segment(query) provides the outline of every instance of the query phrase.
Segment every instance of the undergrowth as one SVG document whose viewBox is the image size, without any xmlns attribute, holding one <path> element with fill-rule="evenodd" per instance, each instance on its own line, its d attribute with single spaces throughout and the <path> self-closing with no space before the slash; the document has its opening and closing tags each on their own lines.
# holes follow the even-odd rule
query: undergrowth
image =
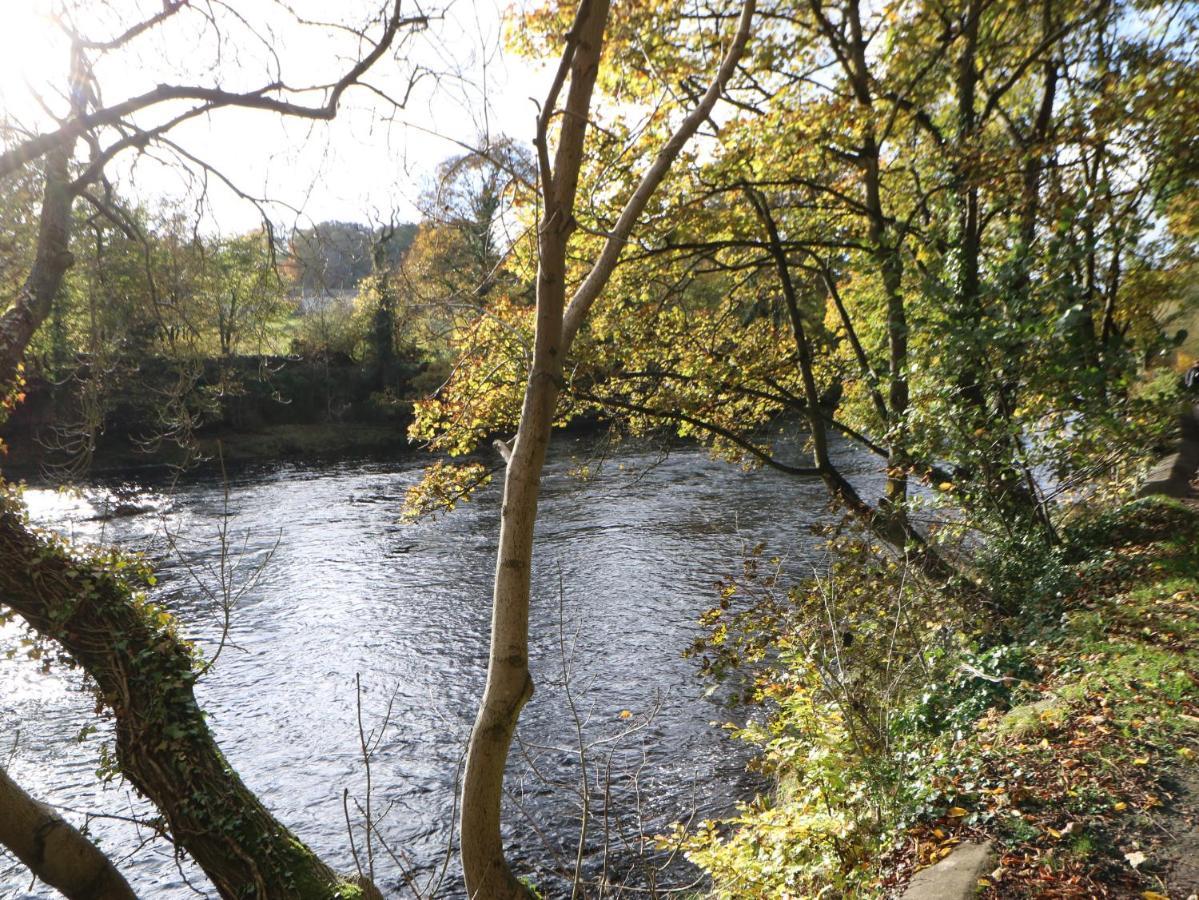
<svg viewBox="0 0 1199 900">
<path fill-rule="evenodd" d="M 744 679 L 742 698 L 758 709 L 747 726 L 731 730 L 759 750 L 755 766 L 773 777 L 774 790 L 744 804 L 730 820 L 701 822 L 685 833 L 687 856 L 710 875 L 717 898 L 876 897 L 896 893 L 913 871 L 943 858 L 961 841 L 988 837 L 998 848 L 1000 862 L 981 886 L 990 897 L 1169 896 L 1153 825 L 1171 801 L 1169 781 L 1199 754 L 1199 511 L 1171 501 L 1149 499 L 1072 523 L 1059 547 L 1018 564 L 1004 547 L 983 558 L 984 575 L 997 591 L 1021 595 L 1020 616 L 1001 618 L 958 606 L 856 537 L 835 539 L 830 569 L 805 585 L 786 587 L 778 564 L 757 547 L 740 575 L 724 584 L 719 605 L 704 617 L 708 632 L 692 649 L 710 676 Z"/>
</svg>

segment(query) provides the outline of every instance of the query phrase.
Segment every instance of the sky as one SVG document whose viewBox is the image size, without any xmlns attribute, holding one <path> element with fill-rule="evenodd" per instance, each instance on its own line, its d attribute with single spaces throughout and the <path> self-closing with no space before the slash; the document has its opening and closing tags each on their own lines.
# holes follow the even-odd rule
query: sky
<svg viewBox="0 0 1199 900">
<path fill-rule="evenodd" d="M 374 87 L 394 97 L 404 96 L 414 75 L 420 74 L 402 111 L 359 87 L 346 93 L 338 116 L 331 124 L 292 119 L 261 111 L 223 110 L 180 126 L 170 134 L 182 151 L 206 162 L 246 194 L 269 199 L 267 213 L 284 228 L 332 219 L 359 221 L 418 218 L 417 202 L 440 161 L 463 150 L 454 140 L 475 146 L 485 134 L 531 140 L 536 107 L 532 99 L 545 93 L 550 77 L 545 68 L 504 52 L 501 37 L 505 5 L 500 0 L 405 0 L 405 15 L 429 14 L 429 27 L 411 35 L 365 77 Z M 213 85 L 243 91 L 281 78 L 289 85 L 319 84 L 336 79 L 359 53 L 359 41 L 334 24 L 360 27 L 378 13 L 382 0 L 191 0 L 191 4 L 117 53 L 96 54 L 96 72 L 105 105 L 150 90 L 159 83 Z M 108 38 L 162 9 L 163 0 L 0 0 L 0 111 L 30 131 L 46 129 L 64 111 L 68 40 L 51 15 L 67 16 L 88 37 Z M 162 147 L 152 155 L 128 156 L 109 170 L 122 193 L 152 207 L 167 201 L 194 210 L 201 183 L 178 164 L 179 154 Z M 205 229 L 233 233 L 258 227 L 262 213 L 210 174 L 202 212 Z M 142 128 L 161 120 L 160 112 L 135 117 Z M 371 35 L 382 30 L 376 18 Z"/>
</svg>

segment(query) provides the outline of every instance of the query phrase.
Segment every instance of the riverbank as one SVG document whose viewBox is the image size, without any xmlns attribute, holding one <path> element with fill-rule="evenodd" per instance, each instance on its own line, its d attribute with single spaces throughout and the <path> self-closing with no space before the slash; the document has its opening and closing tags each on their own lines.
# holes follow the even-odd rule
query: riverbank
<svg viewBox="0 0 1199 900">
<path fill-rule="evenodd" d="M 412 452 L 404 426 L 361 423 L 298 423 L 263 426 L 253 430 L 221 430 L 199 435 L 190 446 L 164 445 L 148 450 L 127 439 L 111 439 L 98 443 L 85 469 L 90 477 L 185 466 L 233 467 L 261 463 L 303 460 L 313 462 L 327 462 L 351 458 L 393 458 Z M 21 441 L 12 445 L 3 460 L 4 471 L 9 477 L 39 479 L 68 465 L 70 461 L 47 451 L 44 446 L 30 441 Z"/>
<path fill-rule="evenodd" d="M 943 815 L 924 819 L 903 833 L 884 880 L 898 885 L 913 868 L 934 862 L 961 841 L 986 839 L 997 849 L 998 865 L 980 881 L 984 897 L 1190 897 L 1198 891 L 1196 814 L 1199 810 L 1199 510 L 1194 504 L 1149 497 L 1078 525 L 1070 535 L 1066 561 L 1075 585 L 1061 597 L 1039 597 L 1040 616 L 1013 635 L 1011 644 L 1036 674 L 1012 683 L 1006 697 L 977 719 L 972 732 L 949 747 L 938 777 Z"/>
<path fill-rule="evenodd" d="M 73 389 L 32 378 L 24 401 L 0 428 L 0 466 L 9 477 L 39 479 L 53 473 L 103 476 L 164 468 L 236 466 L 302 460 L 317 463 L 351 459 L 395 459 L 424 452 L 409 439 L 413 400 L 434 389 L 443 376 L 423 363 L 412 361 L 397 363 L 398 388 L 375 391 L 370 367 L 346 358 L 326 359 L 236 357 L 225 360 L 206 360 L 188 388 L 186 404 L 166 409 L 164 398 L 181 374 L 164 360 L 145 364 L 133 380 L 116 386 L 119 396 L 105 400 L 102 413 L 90 429 L 76 423 L 87 418 L 81 410 L 77 384 Z M 575 438 L 601 435 L 611 424 L 593 415 L 577 416 L 557 431 Z M 673 444 L 693 445 L 664 435 L 661 439 Z"/>
<path fill-rule="evenodd" d="M 341 354 L 311 357 L 243 356 L 186 360 L 151 358 L 115 368 L 97 380 L 85 367 L 56 381 L 31 376 L 24 387 L 24 398 L 0 431 L 0 437 L 9 449 L 2 461 L 5 471 L 26 475 L 45 470 L 112 472 L 152 466 L 178 466 L 196 460 L 224 458 L 230 464 L 306 458 L 318 460 L 389 455 L 407 446 L 407 429 L 412 419 L 412 397 L 421 396 L 439 376 L 420 360 L 399 360 L 384 379 L 376 367 Z"/>
<path fill-rule="evenodd" d="M 989 621 L 977 612 L 917 594 L 859 554 L 853 564 L 866 573 L 834 572 L 840 600 L 825 587 L 822 608 L 838 626 L 831 635 L 800 623 L 810 593 L 792 591 L 772 628 L 780 656 L 756 675 L 754 700 L 769 712 L 765 723 L 737 731 L 761 752 L 760 766 L 775 777 L 777 790 L 746 805 L 732 821 L 702 824 L 688 839 L 689 856 L 712 875 L 719 898 L 809 896 L 830 888 L 837 896 L 892 897 L 901 895 L 913 874 L 949 856 L 961 844 L 989 842 L 995 861 L 977 882 L 984 898 L 1098 897 L 1187 898 L 1199 892 L 1197 830 L 1199 801 L 1199 504 L 1151 496 L 1096 515 L 1080 515 L 1064 530 L 1062 547 L 1049 558 L 1019 560 L 1023 613 L 1017 621 Z M 745 653 L 744 620 L 725 613 L 708 621 L 728 626 L 719 643 Z M 886 608 L 872 622 L 851 607 L 867 588 L 873 605 Z M 743 581 L 728 597 L 753 593 Z"/>
</svg>

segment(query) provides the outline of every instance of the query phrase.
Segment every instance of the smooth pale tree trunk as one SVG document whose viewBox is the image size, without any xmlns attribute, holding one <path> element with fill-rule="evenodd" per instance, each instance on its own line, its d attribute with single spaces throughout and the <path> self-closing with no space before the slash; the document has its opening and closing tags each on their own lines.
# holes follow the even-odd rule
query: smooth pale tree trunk
<svg viewBox="0 0 1199 900">
<path fill-rule="evenodd" d="M 570 82 L 552 172 L 543 164 L 542 179 L 545 211 L 538 238 L 539 249 L 534 354 L 524 396 L 520 423 L 506 471 L 494 586 L 488 678 L 468 750 L 464 780 L 461 825 L 462 859 L 468 894 L 478 900 L 521 898 L 530 894 L 510 871 L 505 857 L 501 833 L 503 779 L 510 745 L 521 709 L 534 692 L 528 664 L 528 622 L 533 540 L 541 473 L 544 466 L 563 368 L 562 328 L 566 283 L 566 254 L 585 139 L 587 116 L 598 70 L 609 7 L 607 0 L 582 0 L 550 98 L 539 122 L 538 148 L 541 159 L 547 159 L 548 121 L 567 72 Z"/>
<path fill-rule="evenodd" d="M 70 900 L 136 900 L 136 896 L 119 871 L 95 845 L 48 806 L 30 796 L 0 767 L 0 840 L 35 876 Z"/>
<path fill-rule="evenodd" d="M 735 36 L 707 93 L 661 149 L 631 195 L 591 270 L 566 306 L 567 253 L 589 112 L 609 9 L 608 0 L 582 0 L 556 76 L 539 120 L 537 140 L 544 207 L 538 238 L 539 259 L 534 355 L 526 386 L 520 422 L 506 472 L 494 587 L 488 678 L 468 749 L 461 812 L 462 863 L 469 896 L 478 900 L 517 900 L 531 894 L 513 874 L 504 855 L 501 822 L 504 771 L 519 715 L 534 690 L 528 660 L 528 629 L 534 530 L 541 476 L 546 458 L 566 354 L 587 313 L 609 279 L 638 217 L 683 147 L 708 116 L 732 74 L 748 40 L 755 0 L 745 2 Z M 553 166 L 549 164 L 548 135 L 558 96 L 569 75 L 569 84 Z"/>
</svg>

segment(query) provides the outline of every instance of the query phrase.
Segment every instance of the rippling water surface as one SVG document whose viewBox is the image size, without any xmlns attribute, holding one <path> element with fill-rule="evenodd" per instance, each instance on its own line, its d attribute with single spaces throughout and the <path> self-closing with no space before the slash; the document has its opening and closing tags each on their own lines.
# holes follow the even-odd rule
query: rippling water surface
<svg viewBox="0 0 1199 900">
<path fill-rule="evenodd" d="M 276 467 L 238 471 L 228 481 L 197 476 L 173 486 L 151 480 L 93 485 L 75 497 L 33 488 L 26 494 L 34 519 L 85 540 L 114 542 L 146 554 L 159 570 L 158 599 L 180 616 L 185 632 L 211 653 L 222 633 L 222 618 L 212 596 L 220 582 L 220 527 L 225 522 L 238 599 L 224 652 L 196 691 L 224 751 L 249 786 L 322 856 L 343 871 L 353 870 L 342 796 L 364 797 L 364 775 L 357 729 L 355 675 L 361 676 L 363 720 L 367 729 L 385 727 L 372 761 L 373 811 L 388 811 L 379 831 L 395 857 L 379 847 L 376 863 L 385 892 L 401 896 L 405 869 L 421 883 L 437 876 L 450 839 L 457 767 L 485 676 L 490 587 L 498 526 L 498 484 L 446 517 L 410 526 L 399 521 L 404 490 L 419 477 L 421 460 Z M 697 634 L 695 618 L 714 598 L 713 583 L 736 567 L 744 548 L 763 540 L 798 572 L 820 555 L 806 527 L 826 514 L 821 484 L 768 471 L 744 472 L 695 450 L 619 450 L 582 481 L 570 471 L 591 454 L 588 443 L 557 438 L 540 509 L 534 592 L 532 664 L 538 691 L 522 716 L 521 736 L 537 774 L 519 752 L 513 768 L 509 842 L 514 854 L 553 893 L 553 866 L 574 856 L 576 797 L 545 782 L 578 782 L 576 726 L 563 690 L 563 658 L 569 659 L 571 692 L 588 741 L 640 726 L 623 738 L 594 748 L 590 784 L 609 785 L 610 873 L 617 878 L 630 863 L 618 831 L 635 835 L 638 817 L 650 835 L 682 817 L 720 815 L 745 789 L 743 752 L 711 724 L 729 716 L 679 653 Z M 108 729 L 80 736 L 97 718 L 76 674 L 0 654 L 0 751 L 18 782 L 80 823 L 84 814 L 135 817 L 148 812 L 118 780 L 104 786 L 94 777 Z M 90 828 L 145 898 L 215 896 L 194 867 L 177 864 L 166 842 L 140 843 L 135 826 L 113 818 L 92 818 Z M 0 898 L 52 896 L 8 857 L 0 857 Z M 602 865 L 603 803 L 597 798 L 587 868 Z M 870 480 L 869 464 L 843 448 L 845 470 Z M 438 896 L 460 897 L 459 877 L 451 862 Z M 0 632 L 0 651 L 16 646 L 20 633 L 13 625 Z"/>
</svg>

